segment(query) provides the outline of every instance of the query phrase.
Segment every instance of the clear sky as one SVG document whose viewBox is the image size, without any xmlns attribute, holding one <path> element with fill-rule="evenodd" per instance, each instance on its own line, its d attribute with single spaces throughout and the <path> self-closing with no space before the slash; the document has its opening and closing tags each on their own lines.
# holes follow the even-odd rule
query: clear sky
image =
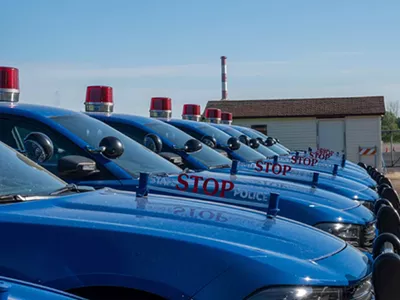
<svg viewBox="0 0 400 300">
<path fill-rule="evenodd" d="M 21 90 L 21 101 L 82 110 L 86 86 L 102 84 L 114 87 L 115 111 L 147 115 L 151 96 L 170 96 L 173 100 L 174 117 L 180 117 L 183 103 L 198 103 L 204 107 L 207 101 L 221 98 L 220 55 L 228 56 L 228 91 L 230 99 L 253 99 L 380 95 L 385 96 L 386 102 L 400 100 L 400 1 L 352 0 L 325 1 L 321 0 L 213 0 L 106 0 L 0 0 L 0 65 L 14 66 L 20 68 Z"/>
</svg>

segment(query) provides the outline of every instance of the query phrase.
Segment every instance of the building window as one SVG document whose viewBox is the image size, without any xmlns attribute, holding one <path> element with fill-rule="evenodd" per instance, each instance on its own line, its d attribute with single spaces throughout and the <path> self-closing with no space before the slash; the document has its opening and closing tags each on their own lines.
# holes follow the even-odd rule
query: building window
<svg viewBox="0 0 400 300">
<path fill-rule="evenodd" d="M 251 125 L 251 128 L 256 130 L 264 134 L 265 135 L 267 135 L 267 125 Z"/>
</svg>

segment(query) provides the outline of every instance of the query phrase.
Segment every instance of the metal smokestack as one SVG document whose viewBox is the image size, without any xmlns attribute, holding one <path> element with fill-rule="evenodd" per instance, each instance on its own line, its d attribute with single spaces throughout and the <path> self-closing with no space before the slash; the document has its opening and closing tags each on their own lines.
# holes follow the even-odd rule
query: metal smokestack
<svg viewBox="0 0 400 300">
<path fill-rule="evenodd" d="M 222 96 L 221 100 L 226 100 L 228 99 L 227 80 L 227 68 L 226 61 L 227 57 L 225 56 L 221 56 L 221 72 L 222 90 Z"/>
</svg>

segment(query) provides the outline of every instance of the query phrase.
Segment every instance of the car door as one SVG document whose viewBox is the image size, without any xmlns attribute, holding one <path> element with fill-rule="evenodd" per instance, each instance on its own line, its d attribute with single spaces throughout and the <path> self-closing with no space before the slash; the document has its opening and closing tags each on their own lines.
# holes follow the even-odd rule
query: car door
<svg viewBox="0 0 400 300">
<path fill-rule="evenodd" d="M 58 162 L 63 156 L 72 155 L 82 156 L 94 160 L 95 158 L 70 140 L 54 129 L 36 120 L 24 117 L 20 117 L 0 115 L 0 122 L 1 126 L 0 135 L 0 140 L 17 150 L 22 151 L 24 150 L 23 140 L 30 132 L 40 132 L 46 135 L 52 140 L 54 147 L 54 155 L 47 161 L 40 164 L 45 168 L 57 176 L 59 176 L 58 171 Z M 80 185 L 86 185 L 98 188 L 108 187 L 117 188 L 121 187 L 121 182 L 105 167 L 97 162 L 96 165 L 100 172 L 80 180 L 70 180 L 60 177 L 63 179 L 69 183 L 74 183 Z"/>
</svg>

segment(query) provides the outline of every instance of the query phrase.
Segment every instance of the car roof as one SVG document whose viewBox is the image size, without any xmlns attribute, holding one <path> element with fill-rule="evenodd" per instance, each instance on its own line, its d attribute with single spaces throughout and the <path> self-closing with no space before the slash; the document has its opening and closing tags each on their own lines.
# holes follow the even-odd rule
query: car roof
<svg viewBox="0 0 400 300">
<path fill-rule="evenodd" d="M 0 112 L 13 114 L 16 115 L 34 115 L 48 118 L 53 117 L 66 116 L 71 115 L 78 114 L 81 112 L 74 112 L 76 111 L 61 108 L 41 105 L 23 103 L 19 103 L 15 104 L 6 102 L 0 102 Z"/>
<path fill-rule="evenodd" d="M 128 114 L 114 113 L 96 113 L 86 112 L 87 115 L 103 120 L 109 119 L 123 121 L 129 121 L 128 123 L 134 122 L 142 125 L 147 124 L 151 122 L 158 122 L 163 124 L 165 123 L 157 119 L 148 117 L 141 116 Z"/>
</svg>

